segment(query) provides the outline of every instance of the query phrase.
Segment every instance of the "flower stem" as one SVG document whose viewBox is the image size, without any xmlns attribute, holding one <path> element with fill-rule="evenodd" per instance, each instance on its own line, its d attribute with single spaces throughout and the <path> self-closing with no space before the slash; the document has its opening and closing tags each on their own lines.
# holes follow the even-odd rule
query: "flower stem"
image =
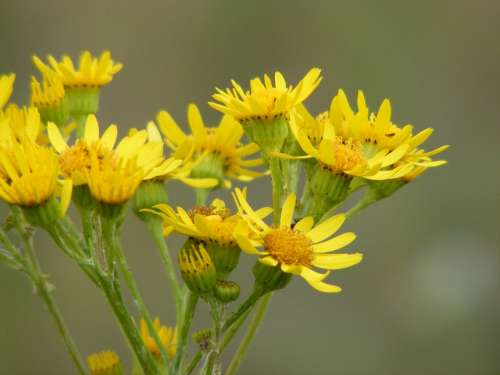
<svg viewBox="0 0 500 375">
<path fill-rule="evenodd" d="M 59 309 L 47 283 L 42 277 L 38 283 L 39 294 L 44 301 L 56 325 L 58 331 L 62 338 L 67 350 L 71 357 L 80 374 L 87 374 L 79 352 L 72 338 Z"/>
<path fill-rule="evenodd" d="M 188 292 L 186 306 L 184 310 L 184 316 L 182 320 L 182 324 L 180 332 L 177 352 L 174 365 L 174 373 L 177 374 L 182 363 L 182 361 L 187 344 L 187 338 L 192 321 L 194 316 L 195 310 L 199 297 L 198 295 L 190 292 Z"/>
<path fill-rule="evenodd" d="M 197 188 L 196 191 L 196 205 L 202 206 L 206 204 L 207 199 L 210 192 L 210 189 L 204 188 Z"/>
<path fill-rule="evenodd" d="M 239 307 L 238 310 L 233 313 L 224 323 L 222 331 L 225 332 L 242 316 L 250 310 L 255 304 L 262 295 L 262 290 L 259 288 L 255 288 L 253 292 L 247 298 Z"/>
<path fill-rule="evenodd" d="M 137 359 L 139 362 L 145 374 L 159 374 L 158 368 L 152 356 L 146 349 L 136 326 L 126 308 L 120 293 L 113 288 L 113 284 L 109 282 L 102 282 L 104 293 L 121 327 L 123 332 L 131 346 Z"/>
<path fill-rule="evenodd" d="M 274 157 L 269 157 L 268 160 L 269 166 L 271 171 L 272 183 L 273 210 L 273 221 L 276 226 L 279 222 L 280 215 L 281 195 L 282 188 L 281 179 L 281 165 L 280 160 Z"/>
<path fill-rule="evenodd" d="M 241 362 L 245 356 L 265 315 L 273 293 L 270 292 L 263 296 L 260 302 L 257 310 L 246 332 L 244 337 L 231 361 L 227 371 L 227 375 L 234 375 L 238 369 Z M 272 178 L 273 202 L 273 223 L 275 227 L 278 227 L 280 223 L 281 203 L 281 197 L 282 187 L 281 180 L 282 172 L 279 159 L 272 157 L 268 158 Z M 228 327 L 240 318 L 246 311 L 245 309 L 240 315 L 229 324 L 226 326 Z M 259 289 L 259 298 L 263 295 Z M 257 301 L 258 297 L 251 306 Z"/>
<path fill-rule="evenodd" d="M 167 374 L 168 372 L 168 368 L 169 360 L 164 347 L 153 324 L 152 319 L 140 293 L 134 277 L 127 262 L 122 248 L 120 242 L 116 236 L 117 228 L 114 222 L 105 219 L 103 223 L 103 233 L 105 242 L 108 248 L 107 251 L 112 252 L 116 260 L 133 298 L 134 302 L 145 321 L 148 327 L 150 334 L 153 338 L 160 352 Z"/>
<path fill-rule="evenodd" d="M 346 217 L 349 218 L 371 205 L 377 202 L 377 200 L 372 197 L 368 195 L 366 195 L 357 202 L 355 206 L 354 206 L 345 213 Z"/>
<path fill-rule="evenodd" d="M 44 302 L 56 326 L 58 331 L 62 338 L 68 352 L 79 373 L 83 375 L 87 373 L 78 349 L 68 329 L 57 304 L 52 294 L 51 287 L 42 271 L 34 250 L 33 239 L 32 233 L 27 227 L 20 212 L 13 212 L 15 219 L 15 224 L 24 246 L 28 261 L 29 269 L 28 273 L 35 285 L 38 293 Z"/>
<path fill-rule="evenodd" d="M 164 239 L 162 231 L 162 225 L 159 219 L 150 217 L 146 221 L 149 230 L 152 235 L 156 245 L 160 253 L 161 258 L 164 265 L 165 271 L 169 280 L 171 291 L 175 299 L 176 307 L 176 316 L 180 318 L 182 309 L 183 299 L 176 274 L 174 265 L 167 245 Z"/>
<path fill-rule="evenodd" d="M 202 358 L 203 356 L 203 352 L 201 351 L 199 351 L 193 358 L 189 364 L 184 371 L 182 375 L 190 375 L 194 370 L 195 369 Z"/>
<path fill-rule="evenodd" d="M 250 345 L 253 340 L 262 321 L 264 317 L 273 293 L 269 293 L 264 296 L 260 302 L 257 310 L 249 326 L 245 335 L 229 365 L 226 375 L 235 375 L 240 365 L 248 350 Z"/>
</svg>

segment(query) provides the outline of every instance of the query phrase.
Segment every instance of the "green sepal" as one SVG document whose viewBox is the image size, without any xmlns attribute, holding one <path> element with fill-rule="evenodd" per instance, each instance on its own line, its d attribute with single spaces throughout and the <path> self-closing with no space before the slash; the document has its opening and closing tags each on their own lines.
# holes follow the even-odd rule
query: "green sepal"
<svg viewBox="0 0 500 375">
<path fill-rule="evenodd" d="M 279 266 L 268 266 L 258 261 L 257 261 L 254 266 L 252 271 L 255 279 L 256 288 L 263 290 L 263 294 L 273 291 L 285 288 L 291 280 L 292 274 L 287 273 L 283 272 Z"/>
<path fill-rule="evenodd" d="M 42 121 L 46 124 L 49 122 L 55 123 L 59 128 L 59 129 L 63 130 L 68 121 L 70 114 L 68 101 L 66 97 L 57 103 L 45 106 L 40 106 L 38 108 Z"/>
<path fill-rule="evenodd" d="M 31 225 L 43 228 L 51 227 L 55 221 L 59 219 L 59 211 L 60 207 L 56 197 L 52 197 L 40 205 L 29 207 L 22 207 L 23 212 L 27 220 Z"/>
<path fill-rule="evenodd" d="M 144 221 L 152 217 L 156 217 L 158 216 L 148 212 L 140 211 L 144 209 L 149 209 L 158 204 L 168 204 L 168 198 L 164 183 L 162 181 L 152 180 L 148 181 L 143 181 L 137 189 L 132 201 L 133 212 L 142 220 Z"/>
<path fill-rule="evenodd" d="M 200 179 L 205 178 L 213 178 L 218 180 L 219 184 L 212 189 L 214 189 L 223 184 L 225 175 L 225 164 L 224 160 L 220 155 L 213 153 L 209 153 L 202 158 L 194 167 L 191 172 L 191 177 Z"/>
<path fill-rule="evenodd" d="M 257 144 L 265 154 L 269 154 L 272 152 L 280 152 L 289 133 L 289 129 L 288 120 L 284 117 L 276 117 L 272 119 L 259 118 L 243 121 L 242 125 L 245 132 L 251 141 Z"/>
<path fill-rule="evenodd" d="M 91 211 L 95 210 L 98 206 L 98 202 L 92 197 L 89 187 L 85 183 L 81 185 L 74 185 L 72 192 L 72 201 L 79 209 Z"/>
<path fill-rule="evenodd" d="M 97 113 L 99 106 L 99 100 L 100 88 L 96 87 L 67 87 L 66 90 L 66 98 L 68 102 L 69 109 L 71 116 L 86 116 Z"/>
</svg>

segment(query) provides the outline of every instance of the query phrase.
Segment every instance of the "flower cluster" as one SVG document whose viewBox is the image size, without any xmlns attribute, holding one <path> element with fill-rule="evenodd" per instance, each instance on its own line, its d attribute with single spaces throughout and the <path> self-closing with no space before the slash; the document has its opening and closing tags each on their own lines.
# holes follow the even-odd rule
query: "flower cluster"
<svg viewBox="0 0 500 375">
<path fill-rule="evenodd" d="M 386 98 L 375 113 L 369 110 L 363 91 L 359 91 L 354 109 L 343 90 L 334 95 L 327 111 L 313 115 L 304 104 L 322 81 L 321 71 L 314 67 L 293 87 L 280 72 L 251 80 L 248 91 L 235 81 L 227 90 L 218 89 L 209 105 L 223 114 L 214 127 L 206 123 L 197 105 L 190 103 L 187 108 L 187 130 L 162 109 L 151 122 L 123 133 L 115 123 L 101 129 L 97 116 L 101 91 L 123 67 L 113 61 L 108 50 L 97 57 L 85 50 L 77 65 L 66 55 L 59 61 L 49 55 L 46 63 L 34 55 L 33 61 L 41 76 L 31 78 L 31 103 L 23 108 L 9 102 L 16 75 L 0 75 L 0 198 L 10 206 L 9 230 L 16 231 L 23 240 L 22 249 L 0 228 L 0 262 L 27 274 L 54 317 L 69 352 L 81 375 L 88 373 L 57 309 L 49 282 L 41 270 L 31 239 L 35 226 L 47 232 L 66 256 L 72 258 L 93 284 L 102 291 L 134 353 L 134 369 L 145 374 L 190 374 L 203 360 L 203 374 L 220 374 L 220 356 L 257 303 L 262 305 L 229 368 L 233 375 L 263 315 L 271 294 L 288 286 L 293 276 L 298 276 L 316 291 L 335 294 L 343 290 L 330 279 L 332 271 L 350 268 L 361 262 L 363 255 L 348 248 L 357 236 L 350 230 L 336 234 L 351 216 L 374 203 L 390 196 L 427 170 L 447 163 L 432 158 L 446 149 L 445 145 L 426 152 L 422 147 L 433 131 L 430 127 L 417 133 L 412 125 L 396 125 L 391 118 L 391 102 Z M 176 308 L 175 327 L 161 326 L 159 318 L 152 319 L 122 248 L 120 234 L 130 201 L 134 213 L 145 223 L 158 248 Z M 122 375 L 123 367 L 117 353 L 106 351 L 91 355 L 87 361 L 90 374 Z M 241 296 L 240 286 L 229 278 L 239 266 L 242 254 L 254 257 L 252 292 L 234 309 L 230 308 Z M 213 325 L 193 335 L 201 350 L 187 362 L 189 330 L 199 302 L 208 304 Z M 174 205 L 167 194 L 168 181 L 175 180 L 193 189 L 197 200 L 187 208 Z M 246 186 L 253 180 L 269 176 L 272 183 L 272 207 L 253 208 L 252 197 L 265 195 Z M 184 238 L 184 243 L 177 253 L 171 253 L 164 238 L 176 233 Z M 122 299 L 125 287 L 133 297 L 140 320 L 138 324 Z M 346 213 L 340 213 L 351 194 L 361 188 L 365 194 Z M 232 202 L 226 202 L 216 196 L 220 188 L 231 189 Z M 74 225 L 68 209 L 73 202 L 82 227 Z M 185 286 L 176 278 L 179 272 Z"/>
</svg>

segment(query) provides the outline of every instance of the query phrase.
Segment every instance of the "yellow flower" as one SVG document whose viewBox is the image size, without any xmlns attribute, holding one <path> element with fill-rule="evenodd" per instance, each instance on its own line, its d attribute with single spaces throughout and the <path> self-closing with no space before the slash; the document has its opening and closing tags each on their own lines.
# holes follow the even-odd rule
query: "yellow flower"
<svg viewBox="0 0 500 375">
<path fill-rule="evenodd" d="M 298 159 L 315 159 L 323 169 L 327 170 L 334 174 L 362 177 L 374 180 L 381 180 L 397 178 L 400 171 L 388 170 L 383 170 L 401 159 L 410 147 L 405 143 L 394 150 L 384 149 L 371 156 L 364 153 L 361 142 L 352 138 L 346 138 L 337 134 L 332 124 L 323 115 L 315 119 L 309 113 L 307 117 L 302 117 L 298 111 L 292 115 L 290 125 L 296 139 L 305 155 L 296 157 L 279 153 L 275 154 L 283 158 Z M 316 125 L 310 127 L 311 121 Z M 309 124 L 304 125 L 305 121 Z"/>
<path fill-rule="evenodd" d="M 301 276 L 315 289 L 322 292 L 332 293 L 341 291 L 340 287 L 328 284 L 323 281 L 331 272 L 320 273 L 314 270 L 315 267 L 330 270 L 336 270 L 350 267 L 362 261 L 362 254 L 358 253 L 348 254 L 327 254 L 330 252 L 338 250 L 350 244 L 355 238 L 355 234 L 351 232 L 345 233 L 329 239 L 340 227 L 345 219 L 345 215 L 341 214 L 331 217 L 315 226 L 312 217 L 305 217 L 293 225 L 293 220 L 296 198 L 293 193 L 288 196 L 281 210 L 280 225 L 276 227 L 270 226 L 263 221 L 258 213 L 252 209 L 247 200 L 243 191 L 236 189 L 234 195 L 240 214 L 245 220 L 252 233 L 251 237 L 237 230 L 235 235 L 238 243 L 242 250 L 250 254 L 257 255 L 261 263 L 271 267 L 279 267 L 282 272 Z M 263 246 L 263 250 L 257 249 Z"/>
<path fill-rule="evenodd" d="M 250 81 L 250 91 L 244 91 L 240 85 L 235 81 L 231 81 L 233 88 L 225 91 L 217 89 L 217 93 L 212 97 L 220 103 L 208 102 L 211 107 L 233 117 L 237 120 L 243 122 L 250 120 L 269 120 L 279 117 L 283 117 L 287 118 L 290 111 L 298 104 L 304 101 L 314 91 L 321 81 L 320 73 L 320 69 L 316 68 L 312 68 L 297 85 L 296 87 L 288 86 L 283 76 L 280 72 L 275 72 L 275 80 L 274 84 L 268 75 L 265 75 L 263 81 L 259 78 L 255 78 Z"/>
<path fill-rule="evenodd" d="M 99 202 L 109 205 L 120 205 L 128 201 L 134 194 L 145 175 L 144 171 L 137 163 L 136 159 L 124 159 L 112 153 L 106 154 L 101 158 L 94 149 L 90 153 L 90 166 L 86 172 L 86 179 L 91 195 Z"/>
<path fill-rule="evenodd" d="M 393 166 L 393 170 L 397 172 L 393 177 L 413 178 L 416 168 L 425 167 L 435 167 L 445 164 L 445 160 L 433 161 L 429 158 L 445 150 L 450 146 L 446 145 L 427 152 L 417 148 L 428 139 L 433 132 L 433 128 L 427 128 L 413 136 L 413 125 L 407 124 L 401 128 L 391 121 L 391 104 L 388 99 L 384 99 L 379 108 L 377 114 L 371 113 L 368 108 L 362 91 L 358 91 L 357 106 L 357 112 L 353 111 L 344 92 L 340 89 L 338 94 L 333 98 L 330 109 L 329 118 L 335 129 L 335 133 L 360 143 L 363 154 L 368 158 L 384 152 L 390 151 L 389 165 L 386 161 L 384 167 Z"/>
<path fill-rule="evenodd" d="M 49 54 L 47 58 L 49 65 L 45 64 L 39 57 L 33 55 L 33 62 L 42 74 L 56 74 L 60 79 L 65 87 L 100 87 L 110 82 L 115 74 L 119 72 L 122 68 L 122 64 L 116 63 L 111 59 L 111 55 L 109 51 L 104 51 L 99 58 L 93 57 L 89 51 L 84 51 L 80 56 L 78 67 L 75 67 L 71 58 L 65 54 L 59 62 Z"/>
<path fill-rule="evenodd" d="M 161 142 L 147 142 L 148 135 L 145 130 L 139 131 L 132 135 L 124 137 L 115 147 L 118 129 L 115 124 L 109 125 L 101 136 L 98 122 L 94 115 L 89 115 L 86 121 L 83 136 L 75 141 L 72 147 L 68 145 L 58 127 L 52 123 L 47 125 L 48 136 L 53 146 L 58 153 L 63 177 L 72 179 L 74 185 L 81 185 L 86 183 L 87 173 L 91 163 L 90 153 L 94 152 L 99 160 L 106 158 L 113 159 L 133 160 L 137 167 L 143 170 L 143 179 L 153 178 L 175 167 L 177 163 L 173 160 L 164 161 Z"/>
<path fill-rule="evenodd" d="M 88 357 L 87 361 L 91 374 L 92 375 L 120 375 L 123 373 L 122 366 L 119 356 L 115 352 L 109 351 L 101 351 L 103 352 L 93 354 Z"/>
<path fill-rule="evenodd" d="M 56 105 L 60 103 L 64 99 L 65 93 L 64 87 L 60 79 L 54 74 L 44 74 L 43 76 L 42 85 L 33 75 L 31 78 L 31 101 L 33 106 L 40 108 L 48 107 Z"/>
<path fill-rule="evenodd" d="M 13 87 L 15 79 L 15 74 L 11 74 L 7 75 L 0 75 L 0 110 L 3 108 L 10 98 L 11 95 L 13 90 Z"/>
<path fill-rule="evenodd" d="M 156 212 L 164 219 L 164 232 L 168 235 L 172 230 L 198 240 L 209 242 L 215 242 L 220 245 L 235 245 L 236 241 L 233 234 L 236 227 L 242 219 L 239 215 L 231 215 L 229 209 L 225 208 L 225 203 L 219 199 L 215 199 L 210 206 L 197 206 L 188 212 L 181 207 L 177 207 L 177 212 L 168 205 L 162 204 L 155 206 Z"/>
<path fill-rule="evenodd" d="M 176 157 L 183 159 L 189 156 L 193 162 L 192 169 L 192 176 L 203 178 L 211 177 L 217 178 L 221 183 L 225 176 L 242 181 L 249 181 L 263 174 L 247 168 L 258 166 L 263 163 L 260 158 L 248 160 L 244 158 L 257 152 L 259 148 L 253 143 L 242 146 L 240 142 L 243 135 L 243 127 L 229 116 L 223 116 L 217 127 L 207 127 L 196 104 L 189 104 L 187 118 L 192 134 L 186 135 L 167 111 L 161 111 L 157 117 L 157 121 L 165 137 L 165 142 L 174 152 Z M 230 181 L 225 181 L 226 186 L 230 185 Z"/>
<path fill-rule="evenodd" d="M 177 148 L 173 154 L 168 158 L 164 159 L 163 154 L 163 147 L 164 143 L 160 132 L 157 127 L 152 121 L 147 124 L 148 144 L 155 150 L 142 150 L 144 155 L 149 155 L 149 158 L 141 158 L 138 163 L 141 164 L 141 160 L 155 160 L 156 165 L 146 177 L 149 180 L 166 181 L 172 179 L 178 180 L 190 186 L 198 188 L 209 188 L 218 184 L 217 180 L 212 178 L 193 178 L 189 177 L 191 173 L 194 164 L 191 158 L 194 150 L 191 143 L 186 143 Z M 140 131 L 133 129 L 129 133 L 130 137 Z"/>
<path fill-rule="evenodd" d="M 154 320 L 153 325 L 158 336 L 161 342 L 169 357 L 172 358 L 175 356 L 177 348 L 177 333 L 175 327 L 162 326 L 158 317 Z M 153 337 L 151 336 L 145 320 L 141 318 L 140 325 L 140 330 L 142 339 L 148 351 L 152 353 L 156 358 L 160 358 L 160 351 Z"/>
<path fill-rule="evenodd" d="M 39 111 L 34 107 L 21 107 L 21 108 L 14 104 L 10 104 L 7 108 L 0 112 L 0 145 L 8 146 L 16 142 L 23 137 L 27 136 L 31 141 L 39 141 L 39 143 L 44 143 L 43 138 L 42 131 L 44 127 L 41 120 Z"/>
<path fill-rule="evenodd" d="M 390 102 L 387 98 L 382 101 L 377 114 L 371 113 L 367 107 L 364 95 L 362 91 L 358 91 L 357 104 L 358 108 L 357 113 L 353 111 L 343 90 L 339 90 L 338 94 L 332 99 L 329 114 L 330 121 L 334 126 L 336 134 L 359 141 L 362 146 L 364 154 L 368 157 L 372 156 L 382 149 L 388 149 L 393 150 L 405 143 L 411 138 L 413 126 L 408 124 L 400 128 L 390 120 L 392 111 Z"/>
<path fill-rule="evenodd" d="M 56 194 L 58 187 L 57 179 L 59 168 L 56 156 L 53 151 L 46 147 L 41 146 L 35 143 L 26 136 L 18 142 L 13 144 L 9 147 L 4 146 L 0 147 L 0 198 L 11 204 L 27 207 L 35 207 L 43 204 Z M 71 187 L 64 184 L 61 194 L 60 214 L 64 214 L 69 204 L 71 196 Z"/>
<path fill-rule="evenodd" d="M 432 150 L 427 152 L 423 150 L 416 147 L 406 154 L 406 155 L 396 164 L 402 168 L 410 167 L 409 171 L 402 176 L 402 177 L 407 183 L 413 180 L 429 168 L 441 166 L 447 164 L 447 160 L 432 160 L 431 156 L 433 156 L 442 152 L 449 148 L 449 145 L 444 145 Z"/>
</svg>

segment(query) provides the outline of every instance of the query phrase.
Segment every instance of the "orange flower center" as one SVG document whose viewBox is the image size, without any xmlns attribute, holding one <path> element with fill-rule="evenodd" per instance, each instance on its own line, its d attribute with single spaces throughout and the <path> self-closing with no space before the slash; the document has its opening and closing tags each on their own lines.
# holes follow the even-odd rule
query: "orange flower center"
<svg viewBox="0 0 500 375">
<path fill-rule="evenodd" d="M 289 228 L 272 229 L 264 238 L 264 244 L 265 250 L 269 252 L 272 257 L 280 262 L 280 263 L 288 265 L 296 265 L 309 266 L 314 258 L 311 240 L 304 235 L 304 234 Z"/>
<path fill-rule="evenodd" d="M 359 143 L 356 142 L 350 139 L 346 139 L 339 136 L 332 140 L 332 145 L 335 162 L 335 166 L 333 166 L 336 171 L 347 171 L 352 169 L 364 161 Z"/>
</svg>

